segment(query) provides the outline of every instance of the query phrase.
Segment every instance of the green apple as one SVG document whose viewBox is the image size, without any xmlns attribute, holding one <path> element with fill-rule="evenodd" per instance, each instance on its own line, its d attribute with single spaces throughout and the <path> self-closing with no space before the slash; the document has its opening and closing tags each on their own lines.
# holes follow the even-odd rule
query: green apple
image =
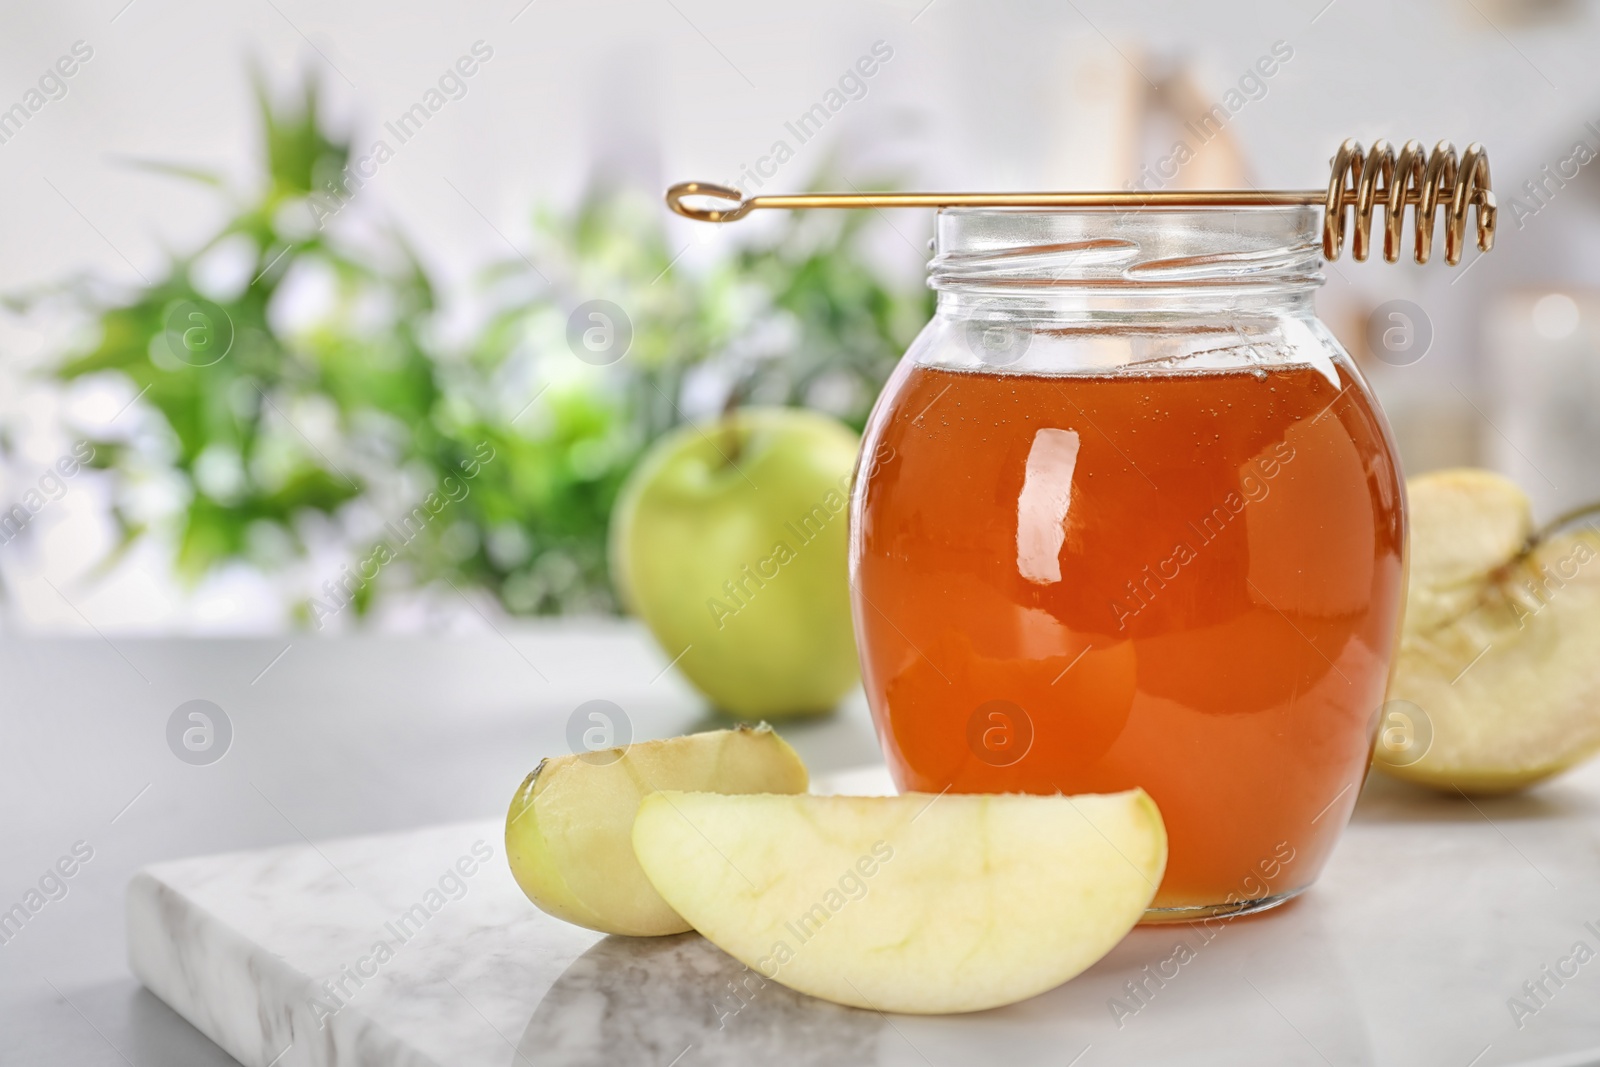
<svg viewBox="0 0 1600 1067">
<path fill-rule="evenodd" d="M 1084 971 L 1117 944 L 1142 917 L 1163 876 L 1168 848 L 1157 805 L 1141 789 L 1118 794 L 1080 796 L 909 794 L 896 797 L 790 796 L 657 792 L 643 799 L 633 831 L 634 848 L 645 873 L 666 902 L 706 938 L 765 977 L 812 996 L 872 1010 L 923 1014 L 973 1011 L 1006 1005 L 1041 993 Z"/>
<path fill-rule="evenodd" d="M 544 760 L 521 784 L 509 807 L 506 830 L 507 857 L 519 886 L 538 907 L 557 918 L 607 933 L 641 936 L 681 933 L 691 928 L 657 894 L 638 865 L 631 843 L 632 827 L 642 796 L 658 788 L 738 792 L 802 793 L 809 783 L 806 769 L 794 750 L 766 725 L 717 731 Z"/>
<path fill-rule="evenodd" d="M 683 426 L 655 444 L 623 488 L 610 526 L 613 573 L 627 605 L 644 620 L 665 652 L 696 687 L 722 710 L 743 717 L 777 718 L 827 712 L 859 679 L 851 618 L 847 568 L 848 496 L 859 440 L 851 430 L 826 415 L 792 408 L 745 408 L 707 426 Z"/>
<path fill-rule="evenodd" d="M 1600 633 L 1600 535 L 1593 527 L 1559 532 L 1570 523 L 1560 520 L 1544 531 L 1535 530 L 1527 497 L 1513 481 L 1487 471 L 1461 468 L 1409 479 L 1410 555 L 1407 603 L 1398 658 L 1380 725 L 1374 764 L 1388 773 L 1452 792 L 1497 793 L 1524 788 L 1600 751 L 1600 664 L 1594 656 Z M 1567 519 L 1586 517 L 1593 509 L 1583 509 Z"/>
</svg>

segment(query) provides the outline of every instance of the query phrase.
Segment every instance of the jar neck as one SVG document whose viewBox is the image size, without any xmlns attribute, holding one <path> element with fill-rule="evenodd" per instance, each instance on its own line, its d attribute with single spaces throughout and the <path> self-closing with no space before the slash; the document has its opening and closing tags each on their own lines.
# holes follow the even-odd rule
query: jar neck
<svg viewBox="0 0 1600 1067">
<path fill-rule="evenodd" d="M 1142 318 L 1213 318 L 1230 315 L 1310 314 L 1311 295 L 1323 280 L 1318 216 L 1314 208 L 1296 206 L 1265 207 L 1038 210 L 1024 209 L 946 209 L 940 213 L 928 284 L 938 292 L 941 312 L 996 307 L 1050 320 L 1123 314 Z"/>
<path fill-rule="evenodd" d="M 1063 286 L 1022 290 L 957 286 L 937 288 L 937 313 L 967 319 L 987 316 L 1067 327 L 1076 322 L 1093 323 L 1098 330 L 1120 319 L 1143 326 L 1179 327 L 1224 321 L 1288 316 L 1314 318 L 1315 284 L 1291 287 L 1226 288 L 1184 287 L 1144 288 L 1136 290 L 1094 286 Z"/>
</svg>

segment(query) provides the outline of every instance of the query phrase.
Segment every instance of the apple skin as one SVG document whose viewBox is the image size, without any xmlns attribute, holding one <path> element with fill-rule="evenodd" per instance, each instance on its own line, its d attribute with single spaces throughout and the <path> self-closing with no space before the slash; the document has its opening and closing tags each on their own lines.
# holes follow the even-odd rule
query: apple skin
<svg viewBox="0 0 1600 1067">
<path fill-rule="evenodd" d="M 654 891 L 636 859 L 630 838 L 641 797 L 657 788 L 736 793 L 804 793 L 809 775 L 796 752 L 765 723 L 660 740 L 640 742 L 621 748 L 545 758 L 516 791 L 506 815 L 506 855 L 515 880 L 534 905 L 556 918 L 612 935 L 655 936 L 684 932 L 690 928 Z"/>
<path fill-rule="evenodd" d="M 610 525 L 612 569 L 625 603 L 647 626 L 684 675 L 721 710 L 740 717 L 778 719 L 829 712 L 860 677 L 851 617 L 847 559 L 849 488 L 860 440 L 848 427 L 823 414 L 793 408 L 744 408 L 708 426 L 684 426 L 656 442 L 624 485 Z"/>
</svg>

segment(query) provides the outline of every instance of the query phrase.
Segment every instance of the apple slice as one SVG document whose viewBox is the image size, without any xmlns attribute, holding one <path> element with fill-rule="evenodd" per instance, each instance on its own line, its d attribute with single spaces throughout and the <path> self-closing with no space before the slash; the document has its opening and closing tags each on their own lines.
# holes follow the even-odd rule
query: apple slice
<svg viewBox="0 0 1600 1067">
<path fill-rule="evenodd" d="M 551 915 L 605 933 L 645 936 L 681 933 L 691 928 L 655 891 L 638 864 L 631 843 L 631 832 L 641 798 L 659 787 L 731 793 L 798 793 L 808 788 L 808 773 L 795 751 L 765 724 L 727 729 L 544 760 L 524 781 L 511 802 L 506 825 L 506 852 L 517 883 L 534 904 Z"/>
<path fill-rule="evenodd" d="M 1141 789 L 1118 794 L 1076 796 L 909 794 L 895 797 L 735 796 L 664 791 L 644 798 L 632 835 L 641 865 L 662 897 L 710 941 L 769 979 L 826 1000 L 869 1009 L 920 1014 L 975 1011 L 1024 1000 L 1064 982 L 1099 960 L 1139 921 L 1160 883 L 1167 856 L 1166 832 L 1155 804 Z"/>
<path fill-rule="evenodd" d="M 1411 632 L 1426 632 L 1461 618 L 1477 605 L 1494 571 L 1512 559 L 1525 545 L 1534 528 L 1528 498 L 1513 481 L 1483 469 L 1454 469 L 1427 474 L 1408 480 L 1410 543 L 1406 625 Z"/>
<path fill-rule="evenodd" d="M 1408 482 L 1411 529 L 1410 577 L 1401 645 L 1375 751 L 1375 765 L 1393 775 L 1453 792 L 1496 793 L 1522 788 L 1565 769 L 1600 749 L 1600 669 L 1593 656 L 1600 632 L 1600 535 L 1593 527 L 1557 533 L 1592 509 L 1573 513 L 1539 532 L 1534 529 L 1528 500 L 1515 483 L 1485 470 L 1452 470 L 1420 476 Z"/>
</svg>

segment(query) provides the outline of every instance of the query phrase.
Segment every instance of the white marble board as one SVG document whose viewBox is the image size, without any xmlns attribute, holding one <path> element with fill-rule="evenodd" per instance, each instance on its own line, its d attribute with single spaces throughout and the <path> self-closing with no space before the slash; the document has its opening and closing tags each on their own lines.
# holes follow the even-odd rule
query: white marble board
<svg viewBox="0 0 1600 1067">
<path fill-rule="evenodd" d="M 500 820 L 171 862 L 143 870 L 127 888 L 128 936 L 132 970 L 154 993 L 248 1067 L 635 1064 L 687 1067 L 715 1064 L 1055 1065 L 1148 1064 L 1369 1064 L 1573 1067 L 1600 1062 L 1600 965 L 1575 947 L 1600 953 L 1600 766 L 1599 762 L 1520 798 L 1472 801 L 1434 796 L 1375 777 L 1320 884 L 1291 905 L 1208 932 L 1189 926 L 1141 927 L 1089 972 L 1055 991 L 1010 1008 L 961 1017 L 884 1016 L 818 1002 L 770 983 L 738 998 L 732 986 L 745 969 L 693 934 L 661 939 L 607 938 L 545 916 L 525 901 L 505 866 Z M 864 793 L 886 780 L 877 770 L 849 783 Z"/>
</svg>

